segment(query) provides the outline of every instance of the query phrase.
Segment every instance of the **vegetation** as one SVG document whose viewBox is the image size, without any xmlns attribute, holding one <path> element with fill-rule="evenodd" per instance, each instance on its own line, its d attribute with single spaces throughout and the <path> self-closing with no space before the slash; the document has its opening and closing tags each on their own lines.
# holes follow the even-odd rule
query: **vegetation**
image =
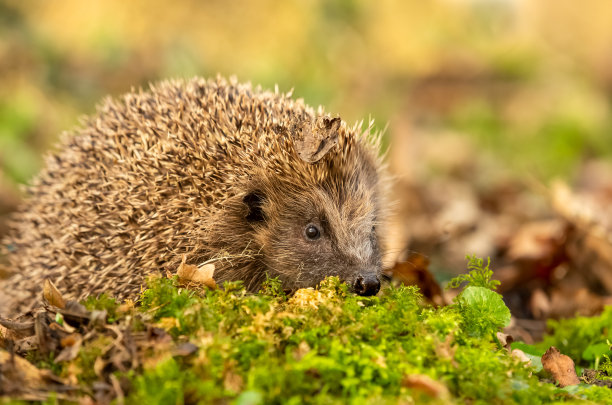
<svg viewBox="0 0 612 405">
<path fill-rule="evenodd" d="M 60 377 L 91 387 L 102 378 L 122 380 L 128 403 L 207 403 L 231 401 L 236 404 L 359 403 L 398 403 L 403 401 L 423 403 L 518 403 L 531 404 L 570 401 L 594 401 L 612 403 L 612 390 L 584 384 L 563 389 L 541 380 L 541 364 L 523 362 L 500 343 L 496 335 L 509 322 L 510 314 L 500 295 L 493 291 L 488 268 L 481 259 L 471 257 L 469 275 L 459 277 L 452 283 L 468 282 L 452 305 L 437 308 L 425 305 L 417 287 L 389 286 L 377 297 L 361 297 L 348 292 L 347 286 L 334 277 L 327 278 L 318 289 L 304 289 L 287 298 L 276 279 L 268 280 L 259 294 L 247 294 L 240 282 L 226 283 L 222 289 L 197 291 L 180 288 L 177 279 L 154 278 L 143 293 L 140 306 L 122 305 L 104 296 L 86 301 L 87 308 L 106 311 L 117 326 L 129 328 L 136 337 L 138 331 L 149 330 L 147 339 L 134 354 L 142 365 L 127 371 L 110 368 L 104 374 L 98 364 L 118 364 L 126 359 L 113 359 L 111 339 L 101 335 L 87 340 L 74 360 L 62 362 L 38 361 L 41 367 L 53 367 Z M 528 352 L 554 344 L 571 353 L 582 352 L 601 340 L 603 325 L 610 325 L 610 309 L 598 318 L 583 318 L 551 324 L 553 332 L 539 347 L 522 345 Z M 609 353 L 603 354 L 600 373 L 608 373 L 610 368 Z"/>
</svg>

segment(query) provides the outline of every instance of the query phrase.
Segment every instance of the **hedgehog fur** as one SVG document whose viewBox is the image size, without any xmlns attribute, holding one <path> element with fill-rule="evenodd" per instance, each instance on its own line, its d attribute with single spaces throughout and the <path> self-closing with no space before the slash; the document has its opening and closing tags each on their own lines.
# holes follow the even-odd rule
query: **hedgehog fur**
<svg viewBox="0 0 612 405">
<path fill-rule="evenodd" d="M 286 289 L 314 286 L 326 276 L 334 275 L 372 294 L 378 291 L 382 251 L 379 226 L 383 213 L 386 178 L 378 152 L 378 141 L 359 125 L 349 128 L 345 123 L 314 110 L 287 94 L 266 91 L 222 78 L 211 80 L 197 79 L 162 82 L 145 91 L 133 91 L 116 100 L 107 99 L 92 117 L 86 118 L 77 130 L 64 134 L 58 150 L 46 157 L 46 166 L 27 190 L 27 198 L 10 222 L 11 230 L 2 244 L 6 263 L 14 275 L 0 284 L 4 302 L 3 315 L 21 312 L 38 304 L 43 279 L 50 279 L 68 299 L 78 299 L 105 292 L 120 299 L 137 298 L 147 275 L 174 272 L 182 260 L 197 265 L 212 260 L 215 264 L 215 281 L 242 280 L 249 291 L 256 291 L 267 277 L 279 277 Z"/>
</svg>

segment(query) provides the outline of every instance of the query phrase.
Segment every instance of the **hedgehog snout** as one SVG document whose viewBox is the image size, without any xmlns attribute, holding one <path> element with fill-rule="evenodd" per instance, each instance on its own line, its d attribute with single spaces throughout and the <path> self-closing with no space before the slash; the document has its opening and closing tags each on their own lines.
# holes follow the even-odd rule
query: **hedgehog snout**
<svg viewBox="0 0 612 405">
<path fill-rule="evenodd" d="M 358 276 L 353 285 L 353 289 L 355 293 L 361 296 L 372 296 L 377 294 L 380 288 L 380 281 L 378 277 L 375 273 L 365 273 L 362 275 Z"/>
</svg>

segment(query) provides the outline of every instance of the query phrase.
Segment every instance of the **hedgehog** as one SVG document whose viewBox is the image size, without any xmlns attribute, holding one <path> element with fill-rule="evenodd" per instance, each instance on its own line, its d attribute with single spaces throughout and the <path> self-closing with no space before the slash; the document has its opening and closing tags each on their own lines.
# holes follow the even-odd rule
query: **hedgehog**
<svg viewBox="0 0 612 405">
<path fill-rule="evenodd" d="M 151 85 L 148 90 L 134 90 L 117 99 L 106 98 L 94 115 L 84 118 L 77 129 L 63 134 L 58 149 L 46 156 L 45 167 L 26 189 L 26 199 L 10 221 L 11 230 L 2 243 L 5 262 L 14 275 L 0 283 L 0 295 L 4 295 L 3 313 L 13 314 L 31 309 L 39 300 L 44 279 L 51 280 L 68 300 L 106 293 L 118 299 L 137 298 L 148 275 L 174 273 L 181 262 L 197 265 L 213 260 L 215 282 L 242 280 L 246 290 L 256 292 L 267 278 L 277 277 L 286 291 L 315 286 L 327 276 L 337 276 L 361 295 L 375 295 L 380 287 L 384 246 L 381 232 L 387 176 L 379 151 L 380 135 L 358 123 L 350 127 L 343 121 L 286 94 L 219 77 L 212 79 L 171 80 Z"/>
</svg>

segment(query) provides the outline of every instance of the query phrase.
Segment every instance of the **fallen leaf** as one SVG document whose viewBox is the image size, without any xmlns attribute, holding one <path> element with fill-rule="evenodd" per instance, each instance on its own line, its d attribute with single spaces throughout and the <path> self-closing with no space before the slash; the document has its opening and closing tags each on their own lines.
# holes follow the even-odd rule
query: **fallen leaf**
<svg viewBox="0 0 612 405">
<path fill-rule="evenodd" d="M 508 256 L 512 260 L 523 260 L 538 261 L 549 260 L 562 248 L 566 238 L 566 230 L 567 224 L 563 221 L 554 219 L 552 220 L 547 220 L 531 222 L 521 226 L 510 242 Z"/>
<path fill-rule="evenodd" d="M 299 130 L 296 127 L 295 142 L 295 148 L 300 158 L 307 163 L 315 163 L 324 157 L 338 142 L 338 131 L 342 122 L 339 117 L 333 118 L 326 117 L 318 117 L 315 122 L 304 122 Z"/>
<path fill-rule="evenodd" d="M 514 339 L 512 335 L 501 332 L 497 332 L 496 336 L 501 344 L 502 346 L 508 350 L 510 350 L 510 346 L 514 340 Z"/>
<path fill-rule="evenodd" d="M 213 278 L 215 267 L 214 263 L 210 263 L 199 266 L 191 265 L 185 263 L 185 257 L 177 270 L 178 280 L 184 283 L 193 283 L 206 286 L 210 288 L 216 288 L 216 284 Z"/>
<path fill-rule="evenodd" d="M 55 359 L 56 364 L 57 363 L 65 361 L 70 361 L 76 358 L 80 350 L 82 343 L 82 336 L 76 333 L 67 336 L 61 339 L 60 343 L 64 348 L 58 355 Z"/>
<path fill-rule="evenodd" d="M 66 305 L 61 293 L 59 291 L 55 286 L 49 279 L 45 279 L 43 287 L 43 300 L 49 304 L 49 305 L 54 306 L 61 309 L 64 309 Z"/>
<path fill-rule="evenodd" d="M 43 384 L 44 379 L 40 370 L 26 360 L 19 356 L 0 349 L 0 370 L 2 370 L 1 377 L 11 382 L 15 390 L 22 388 L 34 388 L 39 387 Z"/>
<path fill-rule="evenodd" d="M 410 375 L 405 375 L 402 381 L 402 385 L 413 390 L 421 392 L 430 397 L 438 399 L 444 399 L 449 397 L 449 392 L 445 385 L 437 381 L 426 375 L 418 374 L 412 374 Z"/>
<path fill-rule="evenodd" d="M 35 333 L 34 326 L 34 321 L 30 319 L 24 320 L 12 320 L 0 318 L 0 347 L 4 347 L 9 340 L 15 341 L 21 339 L 31 336 Z"/>
<path fill-rule="evenodd" d="M 534 318 L 537 319 L 547 319 L 551 311 L 551 304 L 550 300 L 545 292 L 540 288 L 536 288 L 533 292 L 530 299 L 529 305 Z"/>
<path fill-rule="evenodd" d="M 521 362 L 529 364 L 531 363 L 531 360 L 529 358 L 522 350 L 518 349 L 514 349 L 511 351 L 511 355 L 516 358 L 520 360 Z"/>
<path fill-rule="evenodd" d="M 541 358 L 544 370 L 548 371 L 559 385 L 561 387 L 565 387 L 571 385 L 576 385 L 580 383 L 575 370 L 574 361 L 569 357 L 560 353 L 560 351 L 552 345 Z"/>
<path fill-rule="evenodd" d="M 392 280 L 400 283 L 404 285 L 414 285 L 418 286 L 422 294 L 433 303 L 437 305 L 444 305 L 445 301 L 443 297 L 442 290 L 435 278 L 429 270 L 429 260 L 425 255 L 419 254 L 411 254 L 406 261 L 396 263 L 387 273 L 391 275 Z"/>
</svg>

